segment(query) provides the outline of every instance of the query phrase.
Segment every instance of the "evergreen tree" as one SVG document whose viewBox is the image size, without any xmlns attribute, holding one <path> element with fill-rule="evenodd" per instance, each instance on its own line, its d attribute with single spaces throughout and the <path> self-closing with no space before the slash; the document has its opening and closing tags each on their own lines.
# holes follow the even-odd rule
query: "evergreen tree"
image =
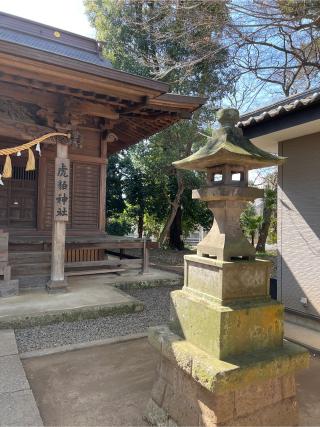
<svg viewBox="0 0 320 427">
<path fill-rule="evenodd" d="M 231 86 L 232 76 L 228 63 L 228 51 L 222 46 L 221 31 L 228 18 L 226 8 L 223 2 L 212 2 L 201 0 L 202 7 L 199 13 L 199 0 L 189 0 L 187 9 L 183 0 L 172 2 L 165 0 L 86 0 L 85 4 L 90 21 L 97 31 L 97 37 L 104 45 L 104 53 L 113 63 L 115 67 L 130 72 L 168 82 L 172 90 L 180 94 L 208 96 L 208 107 L 200 113 L 196 113 L 192 121 L 182 121 L 133 148 L 127 151 L 127 155 L 136 158 L 135 165 L 139 164 L 135 153 L 141 151 L 144 157 L 139 167 L 146 170 L 143 177 L 136 171 L 131 170 L 134 178 L 130 180 L 126 178 L 126 188 L 127 202 L 132 206 L 136 206 L 136 213 L 138 217 L 140 234 L 144 225 L 143 217 L 154 218 L 158 218 L 163 226 L 158 239 L 162 244 L 170 237 L 169 245 L 179 248 L 183 247 L 180 235 L 203 222 L 195 213 L 200 203 L 191 199 L 191 185 L 202 182 L 198 175 L 175 170 L 170 163 L 189 155 L 205 142 L 199 135 L 199 131 L 205 127 L 209 116 L 212 121 L 212 106 L 218 103 Z M 211 24 L 201 27 L 199 20 L 204 13 Z M 140 198 L 134 188 L 137 181 L 142 185 Z M 209 213 L 202 216 L 207 220 Z M 155 189 L 151 195 L 149 188 Z M 211 55 L 214 48 L 215 55 Z"/>
</svg>

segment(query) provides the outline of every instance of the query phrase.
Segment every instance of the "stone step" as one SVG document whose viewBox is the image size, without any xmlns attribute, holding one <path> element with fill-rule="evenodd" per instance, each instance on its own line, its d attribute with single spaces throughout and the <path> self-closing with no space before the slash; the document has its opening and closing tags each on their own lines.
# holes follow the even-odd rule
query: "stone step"
<svg viewBox="0 0 320 427">
<path fill-rule="evenodd" d="M 21 276 L 16 278 L 19 279 L 19 288 L 20 290 L 27 289 L 38 289 L 45 288 L 47 283 L 50 279 L 50 275 L 27 275 L 25 276 Z"/>
</svg>

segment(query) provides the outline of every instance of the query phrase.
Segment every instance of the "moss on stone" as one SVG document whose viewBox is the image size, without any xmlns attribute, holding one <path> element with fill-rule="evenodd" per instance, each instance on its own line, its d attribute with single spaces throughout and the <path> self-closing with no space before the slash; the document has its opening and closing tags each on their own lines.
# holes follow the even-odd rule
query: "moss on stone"
<svg viewBox="0 0 320 427">
<path fill-rule="evenodd" d="M 238 389 L 257 382 L 294 373 L 301 369 L 307 368 L 309 363 L 309 354 L 307 350 L 300 346 L 289 342 L 284 342 L 283 345 L 273 350 L 261 351 L 226 360 L 221 360 L 212 356 L 186 341 L 179 336 L 172 333 L 169 328 L 165 326 L 149 328 L 149 342 L 158 349 L 161 348 L 161 354 L 175 364 L 205 388 L 210 391 L 220 394 Z M 191 361 L 186 365 L 185 360 Z"/>
<path fill-rule="evenodd" d="M 180 335 L 191 343 L 215 357 L 222 359 L 233 355 L 253 352 L 265 349 L 275 348 L 281 345 L 283 337 L 282 317 L 283 313 L 283 306 L 278 302 L 268 299 L 241 301 L 232 304 L 224 305 L 201 298 L 196 293 L 184 290 L 171 292 L 172 304 L 172 311 L 170 327 L 176 334 Z"/>
</svg>

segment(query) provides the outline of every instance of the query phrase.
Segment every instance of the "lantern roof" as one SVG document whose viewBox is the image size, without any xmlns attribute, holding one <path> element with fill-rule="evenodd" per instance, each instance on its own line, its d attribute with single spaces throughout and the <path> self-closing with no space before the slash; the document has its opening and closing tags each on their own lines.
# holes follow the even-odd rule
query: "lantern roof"
<svg viewBox="0 0 320 427">
<path fill-rule="evenodd" d="M 239 120 L 239 112 L 235 109 L 231 108 L 227 109 L 218 110 L 217 117 L 221 125 L 220 129 L 214 129 L 211 136 L 208 136 L 206 145 L 193 154 L 181 160 L 174 162 L 173 165 L 180 169 L 200 170 L 204 171 L 215 166 L 225 164 L 244 166 L 250 169 L 262 168 L 280 164 L 284 162 L 285 158 L 267 152 L 256 147 L 248 138 L 244 137 L 241 129 L 235 126 Z"/>
</svg>

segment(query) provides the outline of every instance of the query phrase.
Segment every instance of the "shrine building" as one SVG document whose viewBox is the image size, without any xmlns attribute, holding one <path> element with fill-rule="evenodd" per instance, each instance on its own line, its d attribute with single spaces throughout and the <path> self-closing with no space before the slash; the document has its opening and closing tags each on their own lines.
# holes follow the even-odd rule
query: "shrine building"
<svg viewBox="0 0 320 427">
<path fill-rule="evenodd" d="M 0 229 L 9 234 L 9 254 L 19 252 L 26 254 L 51 253 L 53 240 L 57 244 L 52 262 L 58 263 L 58 269 L 64 268 L 64 263 L 101 263 L 106 250 L 122 250 L 132 248 L 152 247 L 152 242 L 107 235 L 105 230 L 106 212 L 106 175 L 108 156 L 125 149 L 183 119 L 190 118 L 195 110 L 205 103 L 205 99 L 170 94 L 168 84 L 138 76 L 114 69 L 109 61 L 101 57 L 101 46 L 95 40 L 42 24 L 0 12 L 0 150 L 16 147 L 48 134 L 59 133 L 66 136 L 53 136 L 32 147 L 10 155 L 6 165 L 7 155 L 0 155 L 0 169 L 2 184 L 0 188 Z M 12 275 L 20 280 L 20 286 L 30 286 L 27 276 L 30 272 L 21 273 L 21 267 L 16 269 L 12 260 Z M 10 165 L 10 178 L 6 178 L 3 171 Z M 34 167 L 26 168 L 26 164 L 31 161 Z"/>
</svg>

